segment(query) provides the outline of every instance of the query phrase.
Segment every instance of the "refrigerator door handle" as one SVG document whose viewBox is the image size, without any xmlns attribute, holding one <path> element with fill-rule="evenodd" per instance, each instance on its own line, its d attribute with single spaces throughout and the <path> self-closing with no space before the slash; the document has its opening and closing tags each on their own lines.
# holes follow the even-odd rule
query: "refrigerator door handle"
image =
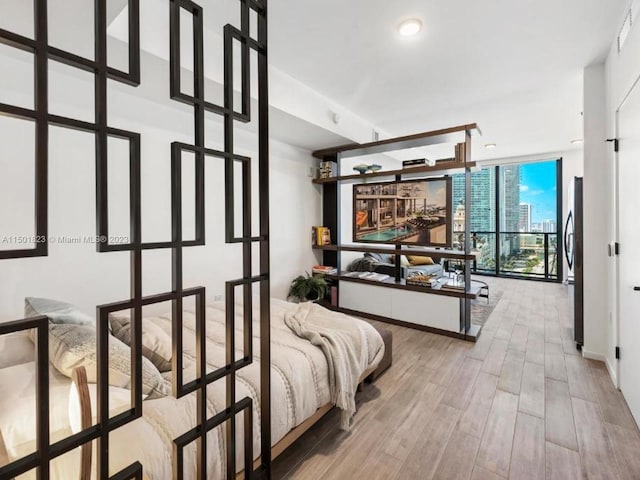
<svg viewBox="0 0 640 480">
<path fill-rule="evenodd" d="M 565 224 L 564 235 L 564 245 L 565 249 L 564 250 L 565 256 L 569 270 L 573 269 L 573 253 L 570 257 L 569 252 L 570 241 L 572 241 L 573 233 L 569 234 L 569 227 L 571 224 L 571 230 L 573 230 L 573 215 L 570 211 Z"/>
</svg>

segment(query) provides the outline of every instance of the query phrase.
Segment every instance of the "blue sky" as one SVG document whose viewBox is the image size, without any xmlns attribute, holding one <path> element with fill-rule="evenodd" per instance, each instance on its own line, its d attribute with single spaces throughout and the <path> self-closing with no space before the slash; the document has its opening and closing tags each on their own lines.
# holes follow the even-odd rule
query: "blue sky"
<svg viewBox="0 0 640 480">
<path fill-rule="evenodd" d="M 556 220 L 556 160 L 551 161 L 521 164 L 520 169 L 520 203 L 530 203 L 533 207 L 532 218 L 532 222 L 539 222 L 550 219 Z"/>
</svg>

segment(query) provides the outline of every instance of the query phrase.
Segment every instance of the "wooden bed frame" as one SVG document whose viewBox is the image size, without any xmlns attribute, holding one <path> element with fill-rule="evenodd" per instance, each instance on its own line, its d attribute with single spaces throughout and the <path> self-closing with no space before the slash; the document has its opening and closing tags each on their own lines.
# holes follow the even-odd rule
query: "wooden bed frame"
<svg viewBox="0 0 640 480">
<path fill-rule="evenodd" d="M 77 367 L 72 372 L 72 379 L 76 388 L 79 400 L 81 419 L 81 430 L 85 430 L 91 426 L 92 420 L 91 404 L 86 372 L 85 367 Z M 91 476 L 92 448 L 92 442 L 81 445 L 81 462 L 79 480 L 90 480 Z"/>
<path fill-rule="evenodd" d="M 277 443 L 271 448 L 271 454 L 273 460 L 281 454 L 316 423 L 326 415 L 330 411 L 335 407 L 330 403 L 319 408 L 314 414 L 299 425 L 291 430 Z M 364 382 L 375 370 L 375 368 L 370 368 L 361 375 L 358 390 L 359 392 Z M 244 470 L 237 473 L 236 480 L 240 480 L 244 478 Z M 254 461 L 254 469 L 260 465 L 260 458 Z"/>
<path fill-rule="evenodd" d="M 334 408 L 334 404 L 328 404 L 321 407 L 310 417 L 287 433 L 281 440 L 272 447 L 271 452 L 272 459 L 276 458 L 330 411 Z M 86 371 L 84 367 L 76 367 L 72 373 L 72 379 L 78 395 L 80 408 L 81 428 L 83 430 L 90 427 L 92 423 L 92 411 Z M 79 480 L 90 480 L 92 468 L 92 441 L 81 446 L 81 458 Z M 0 466 L 7 464 L 10 460 L 3 437 L 0 430 Z M 364 372 L 360 378 L 359 389 L 367 378 L 376 370 L 372 368 Z M 244 470 L 237 473 L 236 480 L 244 479 Z M 261 465 L 259 456 L 254 462 L 254 469 Z M 147 476 L 143 475 L 144 480 L 150 480 Z"/>
<path fill-rule="evenodd" d="M 78 395 L 80 408 L 81 431 L 91 427 L 92 419 L 91 403 L 86 371 L 84 366 L 75 368 L 72 372 L 72 380 Z M 79 480 L 90 480 L 91 476 L 92 448 L 92 442 L 83 444 L 80 448 L 81 450 L 81 459 Z M 1 430 L 0 431 L 0 467 L 10 463 L 10 459 Z"/>
</svg>

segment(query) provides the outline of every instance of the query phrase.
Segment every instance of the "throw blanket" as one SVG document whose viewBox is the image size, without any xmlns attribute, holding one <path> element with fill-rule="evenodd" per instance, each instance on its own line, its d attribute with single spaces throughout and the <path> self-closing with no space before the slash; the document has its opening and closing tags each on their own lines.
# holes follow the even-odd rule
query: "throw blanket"
<svg viewBox="0 0 640 480">
<path fill-rule="evenodd" d="M 361 272 L 374 271 L 375 269 L 381 262 L 376 259 L 369 257 L 365 256 L 357 258 L 350 263 L 347 269 L 350 271 L 357 271 Z"/>
<path fill-rule="evenodd" d="M 328 368 L 331 402 L 342 410 L 341 426 L 342 430 L 350 430 L 353 416 L 356 412 L 355 395 L 359 379 L 368 366 L 368 351 L 367 338 L 363 330 L 347 316 L 342 314 L 327 315 L 327 310 L 311 302 L 299 304 L 297 309 L 289 311 L 285 314 L 285 324 L 298 336 L 307 340 L 320 348 L 326 357 Z"/>
</svg>

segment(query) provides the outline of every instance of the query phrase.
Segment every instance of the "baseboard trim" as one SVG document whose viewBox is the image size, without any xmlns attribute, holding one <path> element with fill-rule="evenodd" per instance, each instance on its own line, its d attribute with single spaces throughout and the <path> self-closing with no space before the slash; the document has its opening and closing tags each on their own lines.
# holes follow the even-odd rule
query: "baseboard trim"
<svg viewBox="0 0 640 480">
<path fill-rule="evenodd" d="M 583 357 L 589 359 L 603 362 L 606 368 L 615 387 L 619 389 L 617 378 L 616 368 L 615 365 L 612 365 L 608 358 L 604 355 L 599 353 L 593 352 L 588 351 L 583 348 L 582 353 Z"/>
<path fill-rule="evenodd" d="M 604 363 L 606 363 L 606 356 L 602 354 L 596 352 L 592 352 L 584 349 L 584 347 L 583 346 L 582 353 L 583 357 L 588 359 L 600 361 Z"/>
<path fill-rule="evenodd" d="M 608 371 L 612 381 L 615 387 L 618 389 L 620 388 L 618 384 L 617 378 L 617 374 L 615 365 L 612 365 L 608 358 L 607 358 L 605 362 Z"/>
</svg>

